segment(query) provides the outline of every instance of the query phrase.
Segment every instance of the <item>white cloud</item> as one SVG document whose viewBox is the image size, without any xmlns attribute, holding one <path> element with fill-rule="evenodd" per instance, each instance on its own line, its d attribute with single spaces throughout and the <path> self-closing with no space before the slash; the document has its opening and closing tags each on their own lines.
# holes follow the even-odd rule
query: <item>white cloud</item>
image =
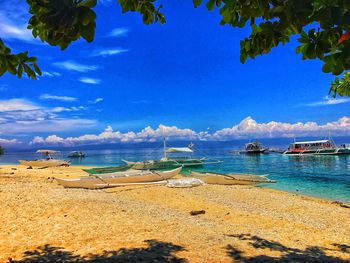
<svg viewBox="0 0 350 263">
<path fill-rule="evenodd" d="M 48 94 L 43 94 L 38 97 L 42 100 L 55 100 L 68 102 L 72 102 L 77 100 L 78 99 L 74 97 L 64 96 L 60 96 Z"/>
<path fill-rule="evenodd" d="M 164 136 L 171 140 L 185 140 L 189 139 L 193 140 L 197 138 L 197 134 L 193 131 L 189 129 L 180 129 L 175 126 L 171 126 L 159 125 L 158 129 L 153 129 L 149 126 L 141 131 L 136 133 L 131 131 L 129 132 L 123 133 L 119 131 L 113 131 L 112 127 L 108 126 L 103 132 L 97 135 L 91 134 L 84 135 L 77 137 L 72 137 L 62 138 L 55 135 L 49 136 L 47 138 L 37 137 L 32 140 L 32 143 L 49 144 L 73 145 L 78 144 L 85 144 L 108 143 L 114 143 L 119 142 L 123 143 L 128 142 L 152 142 L 161 140 Z"/>
<path fill-rule="evenodd" d="M 43 71 L 42 73 L 42 77 L 54 77 L 61 76 L 61 74 L 57 72 L 51 72 Z"/>
<path fill-rule="evenodd" d="M 0 100 L 0 112 L 20 111 L 26 111 L 37 110 L 41 108 L 41 107 L 27 100 L 23 99 L 12 99 L 8 100 Z"/>
<path fill-rule="evenodd" d="M 35 40 L 30 30 L 27 29 L 27 24 L 28 14 L 26 11 L 28 7 L 22 2 L 24 1 L 15 0 L 13 1 L 3 1 L 0 5 L 0 32 L 1 38 L 9 40 L 19 40 L 29 42 L 34 42 Z"/>
<path fill-rule="evenodd" d="M 38 105 L 28 100 L 22 99 L 12 99 L 10 100 L 0 100 L 0 134 L 5 134 L 7 135 L 19 133 L 44 132 L 50 132 L 72 130 L 77 130 L 83 127 L 92 126 L 96 124 L 95 120 L 81 118 L 76 116 L 79 112 L 88 109 L 82 106 L 62 107 L 57 107 L 51 108 Z"/>
<path fill-rule="evenodd" d="M 310 103 L 302 104 L 297 106 L 308 106 L 312 107 L 321 106 L 325 106 L 341 104 L 350 102 L 350 99 L 348 98 L 332 98 L 328 96 L 327 96 L 323 98 L 323 100 Z"/>
<path fill-rule="evenodd" d="M 326 136 L 330 132 L 338 136 L 344 136 L 349 135 L 350 129 L 350 117 L 343 117 L 336 121 L 327 123 L 323 125 L 320 125 L 315 122 L 308 122 L 304 123 L 300 122 L 294 123 L 286 123 L 273 121 L 266 123 L 258 123 L 250 117 L 247 117 L 238 124 L 230 128 L 226 128 L 215 132 L 211 137 L 215 140 L 229 140 L 243 138 L 278 138 L 285 137 L 289 138 L 296 137 L 303 137 L 308 136 L 312 137 L 319 136 Z"/>
<path fill-rule="evenodd" d="M 100 83 L 102 81 L 99 79 L 93 78 L 83 77 L 78 80 L 81 82 L 87 84 L 93 84 L 95 85 Z"/>
<path fill-rule="evenodd" d="M 129 31 L 130 30 L 124 27 L 119 27 L 121 28 L 116 28 L 111 31 L 108 35 L 110 37 L 119 37 L 126 36 Z"/>
<path fill-rule="evenodd" d="M 23 143 L 22 142 L 16 139 L 4 139 L 0 138 L 0 146 L 11 146 L 19 144 Z"/>
<path fill-rule="evenodd" d="M 95 57 L 97 56 L 106 57 L 121 54 L 129 51 L 127 49 L 115 48 L 114 49 L 110 49 L 96 50 L 93 52 L 92 52 L 91 56 Z"/>
<path fill-rule="evenodd" d="M 94 71 L 98 69 L 99 67 L 95 65 L 85 65 L 78 63 L 74 61 L 69 60 L 67 61 L 53 63 L 53 65 L 62 69 L 63 69 L 80 72 L 86 73 L 84 72 Z"/>
<path fill-rule="evenodd" d="M 105 99 L 101 98 L 96 98 L 95 100 L 89 101 L 88 102 L 92 104 L 96 104 L 101 102 Z"/>
<path fill-rule="evenodd" d="M 104 131 L 99 134 L 88 134 L 76 137 L 67 137 L 65 138 L 53 135 L 46 138 L 40 137 L 35 137 L 31 143 L 42 144 L 78 145 L 87 144 L 110 143 L 141 142 L 148 142 L 161 141 L 164 136 L 169 140 L 207 140 L 224 141 L 238 139 L 267 138 L 276 138 L 287 137 L 285 138 L 308 136 L 312 137 L 325 136 L 330 132 L 335 135 L 340 136 L 344 136 L 349 135 L 350 129 L 350 117 L 342 117 L 336 121 L 327 123 L 322 125 L 312 122 L 300 123 L 302 122 L 292 123 L 286 123 L 273 121 L 265 123 L 258 123 L 250 117 L 247 117 L 238 124 L 230 128 L 226 128 L 215 132 L 211 134 L 207 131 L 196 132 L 190 129 L 182 129 L 175 126 L 170 126 L 160 125 L 155 130 L 149 126 L 138 132 L 129 131 L 124 133 L 119 131 L 114 131 L 112 127 L 108 126 Z"/>
</svg>

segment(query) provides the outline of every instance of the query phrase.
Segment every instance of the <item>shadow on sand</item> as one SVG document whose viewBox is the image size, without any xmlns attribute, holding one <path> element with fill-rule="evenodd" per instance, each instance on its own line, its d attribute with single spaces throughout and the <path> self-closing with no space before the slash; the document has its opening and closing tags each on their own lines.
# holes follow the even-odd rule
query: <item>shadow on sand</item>
<svg viewBox="0 0 350 263">
<path fill-rule="evenodd" d="M 172 253 L 185 250 L 184 248 L 170 243 L 162 242 L 155 240 L 145 240 L 148 246 L 145 248 L 122 248 L 117 251 L 105 251 L 100 255 L 91 255 L 84 257 L 77 255 L 73 255 L 73 253 L 65 250 L 63 248 L 46 245 L 42 246 L 35 250 L 25 252 L 23 259 L 17 261 L 9 259 L 8 263 L 40 263 L 63 262 L 67 263 L 76 262 L 88 263 L 103 262 L 156 262 L 183 263 L 188 261 L 185 259 L 177 257 Z"/>
<path fill-rule="evenodd" d="M 258 236 L 253 236 L 249 234 L 240 234 L 238 235 L 226 235 L 242 241 L 247 241 L 249 245 L 257 249 L 269 249 L 270 251 L 274 251 L 281 252 L 281 256 L 273 256 L 261 255 L 252 257 L 248 257 L 244 256 L 244 252 L 239 250 L 235 248 L 230 244 L 226 246 L 226 251 L 228 256 L 231 257 L 234 262 L 240 262 L 251 263 L 262 262 L 266 263 L 279 262 L 295 262 L 316 263 L 320 262 L 327 263 L 325 262 L 350 263 L 350 253 L 349 246 L 344 244 L 331 244 L 336 248 L 332 249 L 315 246 L 308 247 L 304 250 L 288 247 L 278 242 L 269 241 Z M 345 254 L 349 254 L 349 260 L 345 260 L 337 257 L 326 255 L 326 251 L 335 251 L 340 252 Z"/>
</svg>

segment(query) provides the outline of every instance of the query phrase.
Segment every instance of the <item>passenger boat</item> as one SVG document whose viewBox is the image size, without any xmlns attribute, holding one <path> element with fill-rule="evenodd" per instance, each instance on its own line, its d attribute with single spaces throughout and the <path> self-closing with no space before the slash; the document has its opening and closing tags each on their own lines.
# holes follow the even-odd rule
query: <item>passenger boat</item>
<svg viewBox="0 0 350 263">
<path fill-rule="evenodd" d="M 252 142 L 250 142 L 246 144 L 245 145 L 245 152 L 243 153 L 250 154 L 257 154 L 264 153 L 268 151 L 268 148 L 264 148 L 260 142 L 256 141 Z"/>
<path fill-rule="evenodd" d="M 69 166 L 71 162 L 63 160 L 55 159 L 52 157 L 53 155 L 59 153 L 58 151 L 48 150 L 38 150 L 37 153 L 41 153 L 42 154 L 46 157 L 45 159 L 27 160 L 19 160 L 19 163 L 22 165 L 33 167 L 50 167 Z"/>
<path fill-rule="evenodd" d="M 192 170 L 190 176 L 199 179 L 208 184 L 230 185 L 251 185 L 259 183 L 274 183 L 277 182 L 269 179 L 264 176 L 260 176 L 247 174 L 225 174 L 206 172 L 203 173 L 199 172 L 194 172 Z"/>
<path fill-rule="evenodd" d="M 283 153 L 283 154 L 288 155 L 343 155 L 350 154 L 350 147 L 344 144 L 340 147 L 336 146 L 336 145 L 330 137 L 328 140 L 302 141 L 304 142 L 294 142 L 289 146 L 288 150 Z"/>
<path fill-rule="evenodd" d="M 250 142 L 245 144 L 245 150 L 231 150 L 230 153 L 237 154 L 259 154 L 266 153 L 270 150 L 268 148 L 264 147 L 263 147 L 261 143 L 257 141 L 253 141 L 255 142 Z"/>
<path fill-rule="evenodd" d="M 182 168 L 180 167 L 175 169 L 166 171 L 150 171 L 130 170 L 122 172 L 111 173 L 101 174 L 96 174 L 88 176 L 84 176 L 76 179 L 68 179 L 54 178 L 58 183 L 66 188 L 80 188 L 95 189 L 113 187 L 119 186 L 136 185 L 160 182 L 164 182 L 169 179 L 179 174 Z"/>
<path fill-rule="evenodd" d="M 184 156 L 180 157 L 169 157 L 169 154 L 176 153 L 193 153 L 193 145 L 192 143 L 186 147 L 167 147 L 164 138 L 163 146 L 163 150 L 164 156 L 159 160 L 151 160 L 141 161 L 135 162 L 127 160 L 122 160 L 128 165 L 132 165 L 134 169 L 140 169 L 159 170 L 180 167 L 200 167 L 207 164 L 213 164 L 222 163 L 222 161 L 216 160 L 209 160 L 204 157 L 202 158 L 196 158 Z"/>
<path fill-rule="evenodd" d="M 80 151 L 73 151 L 69 153 L 68 157 L 71 158 L 85 158 L 85 153 L 84 153 Z"/>
</svg>

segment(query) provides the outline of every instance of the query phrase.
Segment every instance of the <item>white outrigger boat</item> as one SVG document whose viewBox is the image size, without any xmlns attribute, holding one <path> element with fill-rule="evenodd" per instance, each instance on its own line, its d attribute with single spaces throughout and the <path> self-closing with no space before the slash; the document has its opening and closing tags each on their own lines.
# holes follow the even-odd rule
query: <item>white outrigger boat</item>
<svg viewBox="0 0 350 263">
<path fill-rule="evenodd" d="M 259 183 L 275 183 L 276 181 L 271 180 L 262 175 L 258 176 L 259 175 L 241 174 L 225 174 L 206 172 L 203 173 L 199 172 L 194 172 L 192 170 L 190 176 L 199 179 L 208 184 L 230 185 L 251 185 Z"/>
<path fill-rule="evenodd" d="M 180 167 L 200 167 L 204 165 L 211 164 L 215 164 L 222 163 L 222 161 L 216 160 L 209 160 L 204 157 L 200 158 L 195 158 L 191 156 L 187 157 L 169 157 L 169 154 L 176 153 L 188 153 L 190 154 L 194 152 L 192 143 L 187 147 L 167 147 L 165 139 L 164 138 L 163 145 L 163 157 L 159 160 L 151 160 L 141 161 L 135 162 L 127 160 L 122 160 L 128 165 L 132 165 L 133 169 L 151 169 L 149 170 L 166 169 Z"/>
<path fill-rule="evenodd" d="M 89 176 L 85 176 L 75 179 L 70 179 L 54 178 L 58 183 L 66 188 L 77 188 L 96 189 L 113 187 L 122 186 L 134 185 L 151 184 L 164 184 L 169 179 L 179 174 L 182 168 L 180 167 L 175 169 L 166 171 L 162 171 L 130 170 L 121 172 L 102 174 L 92 174 Z"/>
<path fill-rule="evenodd" d="M 19 160 L 19 163 L 22 165 L 34 167 L 50 167 L 69 166 L 70 164 L 70 162 L 68 161 L 56 159 L 55 159 L 51 156 L 58 153 L 58 151 L 48 150 L 38 150 L 37 153 L 40 153 L 47 157 L 45 159 L 27 160 Z"/>
</svg>

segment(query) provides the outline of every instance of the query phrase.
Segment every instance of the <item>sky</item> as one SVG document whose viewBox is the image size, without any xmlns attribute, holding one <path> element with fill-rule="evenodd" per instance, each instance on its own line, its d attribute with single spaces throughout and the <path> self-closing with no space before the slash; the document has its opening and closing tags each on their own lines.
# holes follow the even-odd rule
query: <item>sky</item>
<svg viewBox="0 0 350 263">
<path fill-rule="evenodd" d="M 157 141 L 164 136 L 175 140 L 224 140 L 283 137 L 314 136 L 324 137 L 330 132 L 335 136 L 350 135 L 349 98 L 333 99 L 327 96 L 330 84 L 334 76 L 322 73 L 322 62 L 315 60 L 302 61 L 300 56 L 295 53 L 297 42 L 295 38 L 288 44 L 274 49 L 270 54 L 250 59 L 243 65 L 239 60 L 239 41 L 248 36 L 250 31 L 249 27 L 240 29 L 219 25 L 220 17 L 217 11 L 209 12 L 203 7 L 194 9 L 191 1 L 165 1 L 163 10 L 167 24 L 143 25 L 141 15 L 134 13 L 122 14 L 119 6 L 113 1 L 100 1 L 94 10 L 97 14 L 97 27 L 94 43 L 79 40 L 63 51 L 33 38 L 26 26 L 29 17 L 25 0 L 13 0 L 0 2 L 0 37 L 15 52 L 28 50 L 30 55 L 37 57 L 44 76 L 35 81 L 6 74 L 0 78 L 0 145 L 68 145 L 98 143 Z"/>
</svg>

